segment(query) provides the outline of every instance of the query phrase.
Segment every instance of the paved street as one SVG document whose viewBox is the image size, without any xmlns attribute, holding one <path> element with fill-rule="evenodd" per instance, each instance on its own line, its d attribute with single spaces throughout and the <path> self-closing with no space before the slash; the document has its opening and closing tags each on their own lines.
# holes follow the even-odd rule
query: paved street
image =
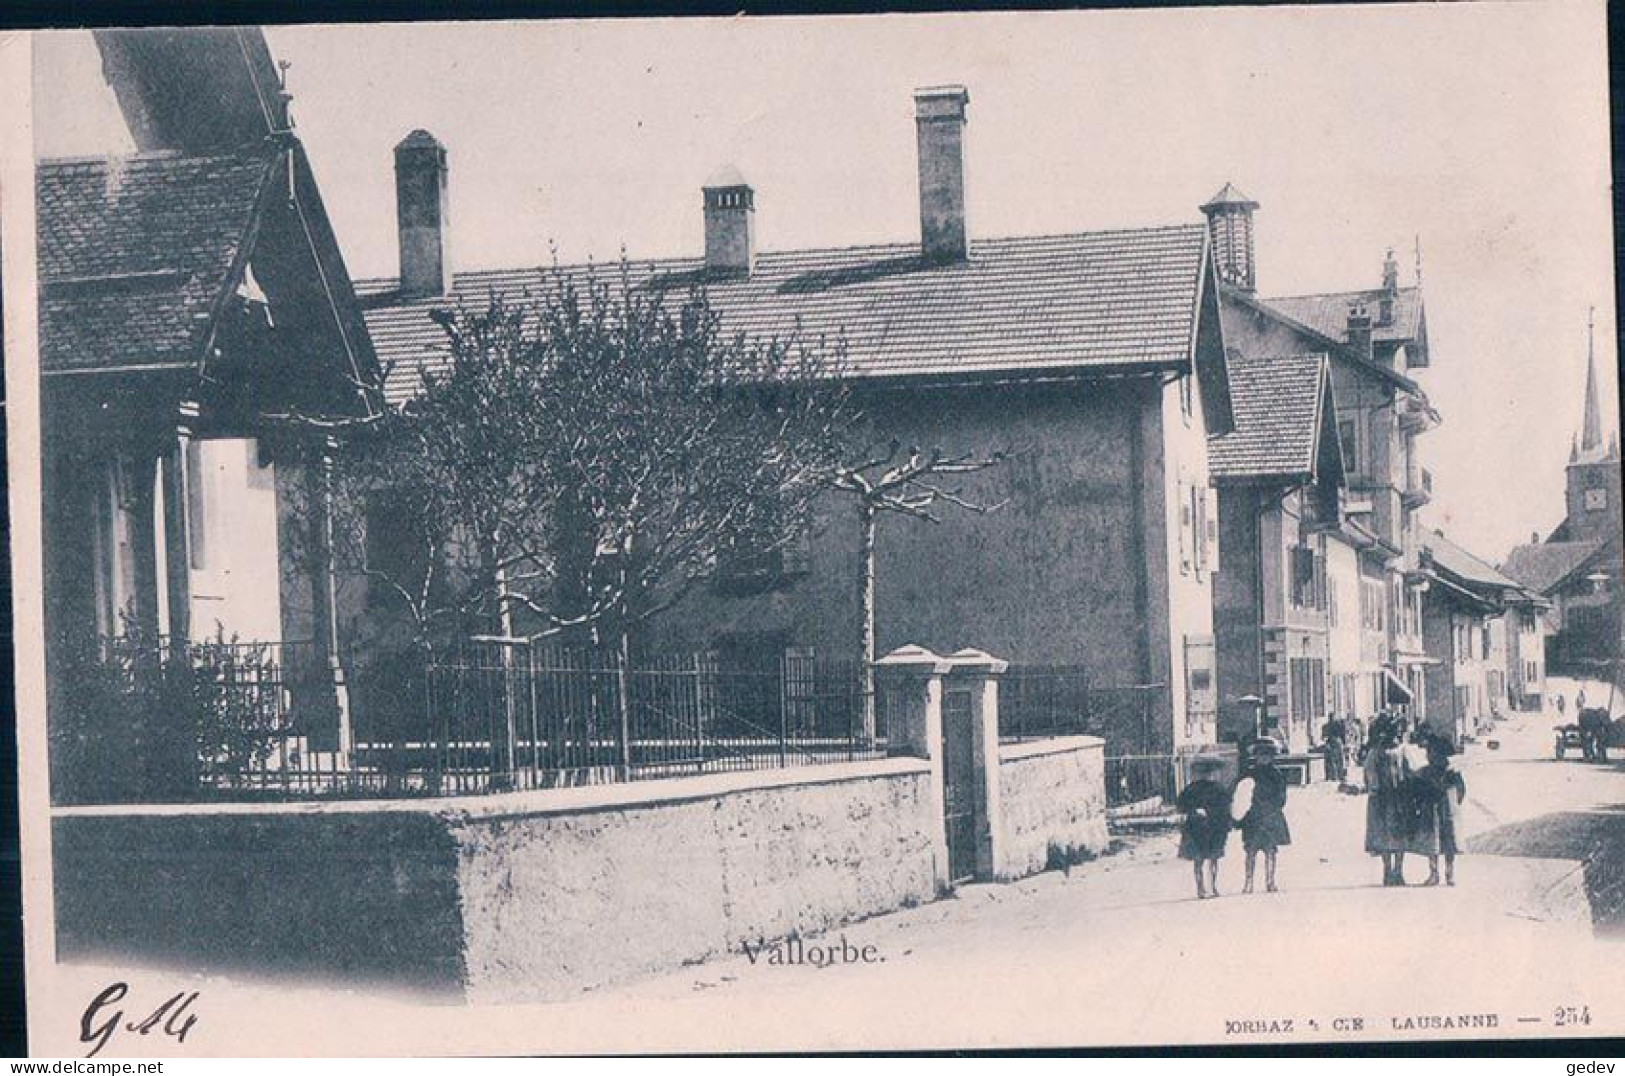
<svg viewBox="0 0 1625 1076">
<path fill-rule="evenodd" d="M 1572 1029 L 1587 1035 L 1625 1031 L 1625 934 L 1620 868 L 1625 861 L 1625 766 L 1553 761 L 1549 718 L 1531 716 L 1502 726 L 1463 758 L 1469 792 L 1465 818 L 1473 854 L 1461 858 L 1456 889 L 1381 889 L 1375 862 L 1362 852 L 1364 800 L 1323 785 L 1295 792 L 1287 807 L 1295 841 L 1282 855 L 1282 893 L 1241 896 L 1239 847 L 1224 862 L 1221 900 L 1198 902 L 1169 830 L 1137 837 L 1098 862 L 1004 886 L 971 886 L 952 899 L 849 926 L 821 940 L 874 947 L 875 963 L 821 968 L 751 963 L 745 956 L 685 969 L 560 1004 L 478 1009 L 390 1001 L 381 1013 L 361 994 L 250 986 L 215 978 L 164 976 L 132 981 L 149 997 L 171 982 L 204 992 L 198 1039 L 206 1049 L 287 1050 L 287 1023 L 270 1010 L 303 1012 L 311 1049 L 363 1050 L 367 1027 L 390 1028 L 376 1050 L 476 1050 L 509 1033 L 514 1050 L 716 1049 L 774 1044 L 786 1049 L 1099 1044 L 1130 1042 L 1297 1041 L 1350 1032 L 1374 1039 L 1485 1031 L 1409 1030 L 1403 1022 L 1494 1013 L 1500 1033 L 1552 1035 L 1558 1007 L 1588 1008 L 1593 1022 Z M 64 988 L 90 996 L 111 973 L 104 969 L 66 968 Z M 248 1005 L 231 1024 L 231 1046 L 221 1046 L 221 1005 Z M 1414 882 L 1425 876 L 1425 863 L 1412 860 L 1407 871 Z"/>
</svg>

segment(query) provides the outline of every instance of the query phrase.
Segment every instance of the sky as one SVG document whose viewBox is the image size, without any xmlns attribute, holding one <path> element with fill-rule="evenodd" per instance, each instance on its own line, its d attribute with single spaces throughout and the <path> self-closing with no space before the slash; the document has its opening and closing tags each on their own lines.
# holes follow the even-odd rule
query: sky
<svg viewBox="0 0 1625 1076">
<path fill-rule="evenodd" d="M 1259 292 L 1268 296 L 1377 286 L 1386 249 L 1396 248 L 1406 285 L 1414 280 L 1419 240 L 1433 365 L 1418 376 L 1445 421 L 1421 443 L 1436 495 L 1424 518 L 1490 561 L 1562 520 L 1563 467 L 1581 416 L 1589 307 L 1593 305 L 1606 426 L 1618 428 L 1604 11 L 1602 3 L 1548 3 L 905 16 L 277 27 L 266 30 L 273 53 L 287 63 L 293 110 L 353 276 L 394 276 L 397 264 L 391 147 L 415 127 L 428 129 L 448 147 L 452 262 L 464 270 L 568 261 L 699 253 L 703 246 L 699 185 L 723 163 L 735 164 L 755 187 L 759 248 L 784 249 L 918 239 L 912 89 L 951 82 L 969 88 L 968 215 L 972 239 L 1199 221 L 1198 205 L 1231 180 L 1257 202 Z M 43 155 L 93 152 L 95 111 L 37 91 L 36 146 Z M 53 54 L 94 70 L 88 37 Z"/>
</svg>

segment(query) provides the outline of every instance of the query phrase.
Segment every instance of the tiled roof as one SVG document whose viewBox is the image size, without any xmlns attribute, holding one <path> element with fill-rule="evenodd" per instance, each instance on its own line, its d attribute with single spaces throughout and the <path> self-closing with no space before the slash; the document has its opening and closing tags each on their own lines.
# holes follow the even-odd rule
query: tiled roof
<svg viewBox="0 0 1625 1076">
<path fill-rule="evenodd" d="M 1458 545 L 1436 530 L 1432 530 L 1423 538 L 1423 544 L 1430 554 L 1435 566 L 1467 582 L 1488 587 L 1518 590 L 1522 589 L 1520 583 Z"/>
<path fill-rule="evenodd" d="M 1347 322 L 1350 310 L 1355 305 L 1364 306 L 1372 319 L 1372 337 L 1373 341 L 1405 343 L 1417 339 L 1421 331 L 1422 300 L 1419 287 L 1398 288 L 1390 325 L 1378 325 L 1379 304 L 1384 292 L 1380 289 L 1312 295 L 1262 298 L 1258 300 L 1316 332 L 1340 342 L 1348 342 Z"/>
<path fill-rule="evenodd" d="M 274 161 L 270 155 L 247 153 L 207 157 L 149 154 L 123 158 L 40 162 L 36 175 L 43 371 L 102 369 L 199 361 L 214 309 L 249 234 L 259 200 Z"/>
<path fill-rule="evenodd" d="M 1307 478 L 1314 472 L 1327 361 L 1323 354 L 1270 357 L 1250 356 L 1231 351 L 1228 362 L 1235 427 L 1230 433 L 1209 439 L 1209 470 L 1214 479 Z"/>
<path fill-rule="evenodd" d="M 1602 541 L 1552 541 L 1540 544 L 1521 545 L 1513 549 L 1502 566 L 1502 571 L 1533 591 L 1545 594 L 1569 577 L 1604 546 Z"/>
<path fill-rule="evenodd" d="M 681 288 L 702 280 L 725 329 L 756 337 L 845 343 L 845 372 L 852 377 L 943 377 L 1101 368 L 1176 368 L 1192 361 L 1207 233 L 1202 224 L 974 242 L 969 260 L 951 265 L 923 262 L 914 243 L 760 254 L 750 278 L 706 279 L 700 258 L 631 263 L 634 283 L 661 282 Z M 404 303 L 392 300 L 395 280 L 357 282 L 380 361 L 393 368 L 388 391 L 397 400 L 415 390 L 419 366 L 444 361 L 444 334 L 428 315 L 451 304 L 447 296 Z M 492 293 L 511 298 L 548 288 L 552 269 L 457 273 L 453 298 L 483 305 Z M 560 275 L 584 274 L 586 266 L 556 269 Z M 619 271 L 599 266 L 600 276 Z"/>
</svg>

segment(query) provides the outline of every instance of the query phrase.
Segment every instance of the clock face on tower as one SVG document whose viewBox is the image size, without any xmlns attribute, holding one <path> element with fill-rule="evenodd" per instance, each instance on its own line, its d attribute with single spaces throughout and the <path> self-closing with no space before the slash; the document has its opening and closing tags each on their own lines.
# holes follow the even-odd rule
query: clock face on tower
<svg viewBox="0 0 1625 1076">
<path fill-rule="evenodd" d="M 1585 509 L 1589 511 L 1602 510 L 1607 507 L 1607 494 L 1605 489 L 1599 488 L 1590 488 L 1585 491 L 1584 504 Z"/>
</svg>

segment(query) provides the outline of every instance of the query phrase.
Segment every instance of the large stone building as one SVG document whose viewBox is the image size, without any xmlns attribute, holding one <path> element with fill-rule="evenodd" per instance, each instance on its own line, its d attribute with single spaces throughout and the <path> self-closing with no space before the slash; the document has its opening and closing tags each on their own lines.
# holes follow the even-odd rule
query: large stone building
<svg viewBox="0 0 1625 1076">
<path fill-rule="evenodd" d="M 1391 250 L 1383 263 L 1380 286 L 1337 293 L 1268 297 L 1259 295 L 1254 216 L 1260 206 L 1228 183 L 1202 209 L 1209 222 L 1221 288 L 1224 339 L 1232 354 L 1254 359 L 1324 353 L 1329 359 L 1330 399 L 1334 414 L 1325 420 L 1339 442 L 1345 489 L 1341 502 L 1298 554 L 1302 579 L 1312 602 L 1292 653 L 1292 641 L 1260 679 L 1241 678 L 1221 690 L 1220 709 L 1235 707 L 1247 695 L 1266 699 L 1266 723 L 1296 722 L 1318 731 L 1320 718 L 1333 712 L 1368 719 L 1380 707 L 1407 706 L 1420 713 L 1426 708 L 1421 601 L 1427 578 L 1419 562 L 1416 512 L 1431 499 L 1431 475 L 1421 466 L 1416 439 L 1440 421 L 1413 373 L 1431 364 L 1421 286 L 1402 286 Z M 1337 621 L 1338 661 L 1317 639 L 1320 632 L 1332 632 Z M 1348 604 L 1357 595 L 1358 613 Z"/>
<path fill-rule="evenodd" d="M 1536 534 L 1530 543 L 1513 549 L 1502 567 L 1506 573 L 1551 602 L 1545 666 L 1552 675 L 1593 676 L 1617 663 L 1621 655 L 1622 610 L 1625 606 L 1625 559 L 1622 555 L 1621 462 L 1617 430 L 1604 432 L 1593 341 L 1589 348 L 1581 430 L 1573 441 L 1565 476 L 1566 518 L 1541 541 Z"/>
<path fill-rule="evenodd" d="M 944 653 L 972 645 L 1018 663 L 1062 664 L 1084 670 L 1096 686 L 1140 686 L 1152 705 L 1116 750 L 1163 753 L 1214 736 L 1212 602 L 1217 518 L 1208 485 L 1207 435 L 1230 427 L 1230 404 L 1208 230 L 1199 224 L 1024 238 L 979 237 L 965 218 L 967 92 L 954 86 L 916 93 L 921 239 L 882 246 L 775 252 L 755 249 L 756 192 L 732 169 L 704 186 L 705 254 L 629 266 L 637 287 L 703 284 L 725 328 L 761 337 L 840 338 L 845 344 L 844 374 L 867 416 L 869 437 L 955 452 L 1012 452 L 1006 464 L 969 479 L 966 493 L 1005 507 L 989 514 L 947 513 L 941 526 L 885 517 L 877 541 L 877 651 L 914 642 Z M 654 650 L 705 649 L 775 669 L 785 654 L 856 659 L 861 655 L 859 534 L 854 506 L 832 493 L 810 528 L 806 549 L 743 587 L 721 573 L 648 630 L 641 642 Z M 382 359 L 397 371 L 393 393 L 411 392 L 414 371 L 442 360 L 445 337 L 429 316 L 437 307 L 542 289 L 555 269 L 450 272 L 444 212 L 447 155 L 430 137 L 414 133 L 396 151 L 402 264 L 400 279 L 364 283 L 370 328 Z"/>
</svg>

